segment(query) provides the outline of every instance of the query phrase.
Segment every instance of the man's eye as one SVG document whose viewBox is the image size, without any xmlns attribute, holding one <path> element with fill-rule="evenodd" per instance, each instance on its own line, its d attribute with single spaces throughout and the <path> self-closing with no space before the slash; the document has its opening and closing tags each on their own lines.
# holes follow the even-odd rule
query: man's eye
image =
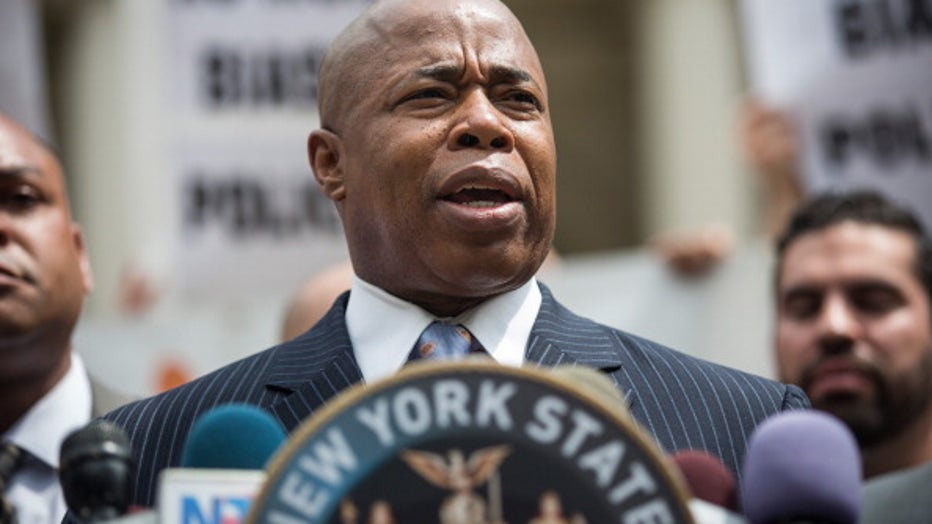
<svg viewBox="0 0 932 524">
<path fill-rule="evenodd" d="M 14 211 L 19 211 L 31 209 L 42 201 L 42 196 L 36 189 L 28 186 L 22 186 L 0 193 L 0 205 Z"/>
<path fill-rule="evenodd" d="M 531 109 L 538 111 L 542 111 L 542 106 L 538 98 L 530 92 L 519 90 L 515 90 L 507 93 L 503 100 L 517 108 L 526 110 Z"/>
<path fill-rule="evenodd" d="M 532 106 L 539 111 L 541 110 L 540 100 L 537 99 L 537 97 L 526 91 L 516 91 L 511 93 L 508 98 L 513 101 L 523 104 L 527 104 Z"/>
<path fill-rule="evenodd" d="M 821 306 L 821 301 L 818 297 L 809 295 L 796 295 L 788 298 L 784 300 L 782 308 L 784 312 L 788 317 L 799 320 L 805 320 L 813 317 L 818 313 Z"/>
<path fill-rule="evenodd" d="M 899 306 L 903 301 L 898 293 L 892 290 L 882 289 L 871 289 L 869 290 L 862 290 L 854 294 L 852 298 L 853 303 L 861 310 L 867 313 L 885 313 Z"/>
<path fill-rule="evenodd" d="M 442 99 L 448 97 L 447 93 L 443 90 L 439 88 L 427 88 L 415 92 L 405 97 L 404 101 L 419 100 Z"/>
</svg>

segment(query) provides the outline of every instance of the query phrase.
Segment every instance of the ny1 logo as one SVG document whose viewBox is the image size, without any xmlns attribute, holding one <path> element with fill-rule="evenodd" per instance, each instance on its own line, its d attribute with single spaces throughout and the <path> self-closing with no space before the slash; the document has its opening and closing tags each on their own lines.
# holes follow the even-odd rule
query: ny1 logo
<svg viewBox="0 0 932 524">
<path fill-rule="evenodd" d="M 239 524 L 245 521 L 251 502 L 251 498 L 241 497 L 205 497 L 185 496 L 182 501 L 180 524 Z"/>
</svg>

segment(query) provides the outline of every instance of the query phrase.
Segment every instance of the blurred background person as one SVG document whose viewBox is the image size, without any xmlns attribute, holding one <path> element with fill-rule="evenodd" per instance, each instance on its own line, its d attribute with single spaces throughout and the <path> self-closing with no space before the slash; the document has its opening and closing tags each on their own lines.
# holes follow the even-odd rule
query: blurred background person
<svg viewBox="0 0 932 524">
<path fill-rule="evenodd" d="M 871 191 L 817 197 L 804 203 L 793 215 L 777 246 L 777 262 L 775 279 L 776 325 L 774 343 L 779 379 L 801 386 L 810 398 L 814 407 L 839 417 L 854 433 L 862 452 L 864 474 L 866 478 L 921 464 L 932 458 L 932 244 L 915 215 Z"/>
<path fill-rule="evenodd" d="M 349 290 L 352 284 L 353 271 L 349 260 L 331 266 L 310 277 L 300 285 L 289 301 L 284 314 L 281 330 L 280 340 L 284 342 L 290 340 L 304 332 L 317 323 L 330 308 L 338 296 Z"/>
<path fill-rule="evenodd" d="M 16 511 L 20 523 L 60 522 L 66 510 L 57 475 L 60 444 L 70 432 L 130 399 L 115 393 L 88 376 L 80 356 L 72 350 L 72 333 L 80 315 L 84 299 L 94 286 L 81 227 L 72 220 L 61 164 L 51 150 L 19 124 L 0 114 L 0 400 L 0 458 L 5 466 L 0 474 L 0 522 L 13 522 L 10 512 Z"/>
</svg>

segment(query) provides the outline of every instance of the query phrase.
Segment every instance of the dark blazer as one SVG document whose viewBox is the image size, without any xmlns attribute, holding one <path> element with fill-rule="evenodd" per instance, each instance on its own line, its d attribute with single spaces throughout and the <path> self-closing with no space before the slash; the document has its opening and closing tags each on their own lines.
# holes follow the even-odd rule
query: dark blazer
<svg viewBox="0 0 932 524">
<path fill-rule="evenodd" d="M 633 416 L 647 429 L 667 452 L 683 449 L 704 449 L 721 458 L 733 471 L 739 471 L 749 433 L 761 420 L 780 410 L 809 407 L 807 397 L 797 388 L 687 356 L 644 339 L 577 316 L 558 303 L 542 284 L 542 304 L 528 341 L 526 360 L 544 366 L 575 364 L 590 366 L 606 372 L 625 395 Z M 131 438 L 139 464 L 133 504 L 153 506 L 159 470 L 178 465 L 187 433 L 197 417 L 220 403 L 243 402 L 261 406 L 275 415 L 289 431 L 341 391 L 363 379 L 354 356 L 344 317 L 349 293 L 344 293 L 319 323 L 299 337 L 226 366 L 181 387 L 123 407 L 106 416 L 123 427 Z"/>
<path fill-rule="evenodd" d="M 863 505 L 858 524 L 911 524 L 929 522 L 932 517 L 932 499 L 929 495 L 932 484 L 932 461 L 916 466 L 872 478 L 863 486 Z"/>
</svg>

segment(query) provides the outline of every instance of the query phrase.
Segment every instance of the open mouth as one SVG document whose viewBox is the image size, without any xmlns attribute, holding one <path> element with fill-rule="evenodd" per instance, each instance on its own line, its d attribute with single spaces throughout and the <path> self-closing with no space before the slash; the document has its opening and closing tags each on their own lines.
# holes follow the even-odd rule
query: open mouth
<svg viewBox="0 0 932 524">
<path fill-rule="evenodd" d="M 442 197 L 443 200 L 474 208 L 490 208 L 495 207 L 515 201 L 512 195 L 505 191 L 499 189 L 484 187 L 469 186 L 465 187 L 454 193 Z"/>
</svg>

